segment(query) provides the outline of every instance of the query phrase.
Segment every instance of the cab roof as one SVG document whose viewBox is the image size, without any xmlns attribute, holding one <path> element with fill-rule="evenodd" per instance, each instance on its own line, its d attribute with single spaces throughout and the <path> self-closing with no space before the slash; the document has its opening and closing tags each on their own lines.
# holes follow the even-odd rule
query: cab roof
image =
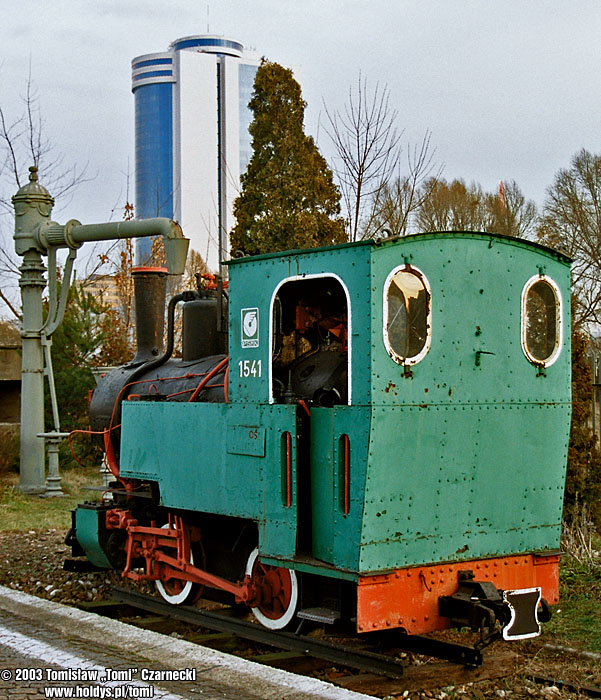
<svg viewBox="0 0 601 700">
<path fill-rule="evenodd" d="M 376 248 L 393 245 L 402 242 L 409 242 L 426 238 L 446 238 L 458 236 L 473 238 L 501 240 L 510 244 L 521 247 L 537 249 L 555 259 L 569 265 L 573 259 L 559 251 L 533 241 L 497 233 L 462 231 L 434 231 L 387 238 L 371 239 L 328 246 L 280 251 L 253 256 L 248 256 L 224 261 L 224 265 L 233 266 L 248 262 L 321 252 L 366 246 Z"/>
</svg>

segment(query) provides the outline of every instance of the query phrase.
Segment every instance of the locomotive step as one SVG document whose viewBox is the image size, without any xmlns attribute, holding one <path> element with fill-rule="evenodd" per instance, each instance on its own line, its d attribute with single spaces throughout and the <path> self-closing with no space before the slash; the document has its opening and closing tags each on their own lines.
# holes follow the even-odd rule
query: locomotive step
<svg viewBox="0 0 601 700">
<path fill-rule="evenodd" d="M 341 618 L 339 611 L 321 607 L 316 607 L 314 608 L 309 608 L 302 610 L 297 613 L 297 617 L 311 621 L 326 624 L 332 624 Z"/>
</svg>

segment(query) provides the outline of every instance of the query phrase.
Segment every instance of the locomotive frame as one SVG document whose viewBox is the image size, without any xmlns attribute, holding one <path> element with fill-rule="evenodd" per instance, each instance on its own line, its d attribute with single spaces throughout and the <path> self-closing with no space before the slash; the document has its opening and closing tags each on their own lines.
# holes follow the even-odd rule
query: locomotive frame
<svg viewBox="0 0 601 700">
<path fill-rule="evenodd" d="M 162 596 L 174 604 L 192 601 L 201 590 L 225 593 L 252 608 L 260 623 L 277 630 L 304 619 L 320 622 L 343 621 L 360 633 L 398 629 L 412 636 L 452 626 L 470 626 L 492 640 L 499 622 L 505 639 L 535 637 L 558 595 L 559 538 L 570 419 L 570 298 L 569 259 L 543 246 L 494 234 L 447 232 L 281 253 L 229 261 L 229 357 L 210 352 L 201 371 L 186 373 L 186 358 L 179 363 L 179 391 L 169 384 L 177 370 L 146 369 L 153 360 L 140 361 L 109 374 L 105 391 L 113 410 L 100 421 L 116 482 L 112 500 L 77 508 L 70 542 L 96 566 L 121 568 L 133 580 L 156 580 Z"/>
</svg>

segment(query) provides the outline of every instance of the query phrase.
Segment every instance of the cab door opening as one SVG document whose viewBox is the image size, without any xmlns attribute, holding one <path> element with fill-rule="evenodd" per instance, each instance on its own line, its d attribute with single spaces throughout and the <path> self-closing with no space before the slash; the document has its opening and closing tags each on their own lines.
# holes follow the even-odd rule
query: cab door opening
<svg viewBox="0 0 601 700">
<path fill-rule="evenodd" d="M 311 452 L 311 407 L 329 408 L 350 403 L 349 339 L 349 312 L 348 293 L 339 278 L 329 275 L 287 280 L 281 284 L 274 295 L 272 310 L 271 400 L 276 403 L 297 405 L 298 431 L 297 457 L 298 471 L 298 532 L 297 553 L 307 555 L 312 553 Z"/>
</svg>

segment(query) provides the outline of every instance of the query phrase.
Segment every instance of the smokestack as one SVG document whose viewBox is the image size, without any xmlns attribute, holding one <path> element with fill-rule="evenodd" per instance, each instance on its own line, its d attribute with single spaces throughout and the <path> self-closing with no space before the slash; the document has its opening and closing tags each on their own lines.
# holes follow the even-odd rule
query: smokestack
<svg viewBox="0 0 601 700">
<path fill-rule="evenodd" d="M 137 351 L 132 363 L 146 362 L 154 359 L 163 353 L 164 316 L 165 312 L 167 268 L 154 267 L 137 267 L 132 270 L 134 285 Z"/>
</svg>

